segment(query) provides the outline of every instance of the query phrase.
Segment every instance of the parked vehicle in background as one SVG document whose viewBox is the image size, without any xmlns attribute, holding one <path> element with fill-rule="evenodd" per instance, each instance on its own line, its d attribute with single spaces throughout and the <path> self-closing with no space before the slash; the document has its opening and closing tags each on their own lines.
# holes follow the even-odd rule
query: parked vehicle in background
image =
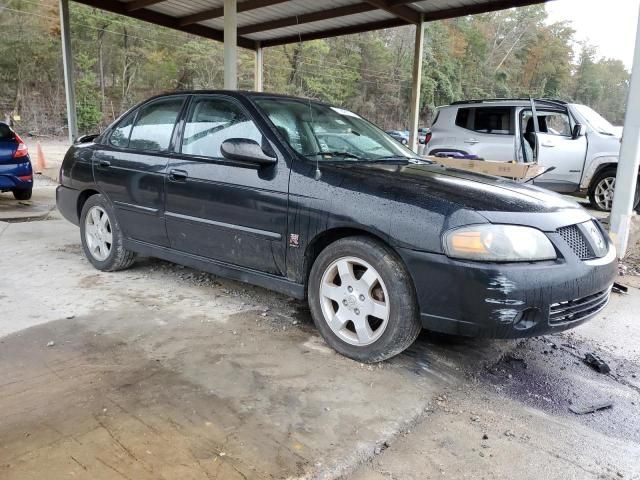
<svg viewBox="0 0 640 480">
<path fill-rule="evenodd" d="M 418 129 L 418 140 L 419 144 L 423 144 L 428 143 L 431 137 L 430 134 L 432 129 L 424 127 L 422 127 Z"/>
<path fill-rule="evenodd" d="M 33 185 L 33 174 L 32 167 L 27 146 L 23 141 L 18 134 L 13 131 L 10 126 L 3 122 L 0 122 L 0 192 L 4 192 L 11 191 L 17 200 L 27 200 L 31 198 Z"/>
<path fill-rule="evenodd" d="M 617 268 L 615 250 L 601 225 L 576 203 L 537 187 L 444 167 L 425 161 L 352 111 L 305 99 L 238 91 L 178 92 L 153 98 L 129 111 L 98 136 L 72 146 L 63 160 L 56 204 L 64 217 L 80 227 L 80 237 L 86 257 L 98 270 L 113 271 L 130 267 L 137 253 L 156 257 L 276 290 L 297 298 L 307 298 L 315 325 L 328 344 L 344 355 L 362 362 L 378 362 L 401 352 L 413 342 L 422 328 L 460 335 L 514 338 L 561 331 L 585 322 L 606 307 Z"/>
<path fill-rule="evenodd" d="M 535 179 L 535 184 L 557 192 L 588 196 L 592 205 L 597 209 L 607 211 L 611 209 L 620 145 L 619 130 L 588 106 L 555 100 L 502 99 L 456 102 L 448 106 L 440 107 L 432 128 L 432 135 L 426 150 L 429 155 L 446 152 L 457 152 L 476 155 L 486 160 L 530 162 L 536 161 L 541 165 L 555 169 Z M 636 205 L 640 199 L 637 192 Z M 532 114 L 532 103 L 536 113 Z"/>
<path fill-rule="evenodd" d="M 407 145 L 409 140 L 409 131 L 390 130 L 385 132 L 397 141 L 404 145 Z"/>
</svg>

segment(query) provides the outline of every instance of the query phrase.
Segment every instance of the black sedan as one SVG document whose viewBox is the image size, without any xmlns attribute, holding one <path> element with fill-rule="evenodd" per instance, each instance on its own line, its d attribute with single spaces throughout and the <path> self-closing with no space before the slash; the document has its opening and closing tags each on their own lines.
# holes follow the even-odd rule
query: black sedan
<svg viewBox="0 0 640 480">
<path fill-rule="evenodd" d="M 365 362 L 381 361 L 402 351 L 414 341 L 422 327 L 451 334 L 513 338 L 566 330 L 591 318 L 607 305 L 616 268 L 616 253 L 601 225 L 577 204 L 540 188 L 434 165 L 418 157 L 376 127 L 351 111 L 308 100 L 250 92 L 201 91 L 159 95 L 131 109 L 99 136 L 84 138 L 69 150 L 63 162 L 56 201 L 63 216 L 80 227 L 82 244 L 88 260 L 99 270 L 112 271 L 129 267 L 137 254 L 154 256 L 308 300 L 315 324 L 327 343 L 344 355 Z"/>
</svg>

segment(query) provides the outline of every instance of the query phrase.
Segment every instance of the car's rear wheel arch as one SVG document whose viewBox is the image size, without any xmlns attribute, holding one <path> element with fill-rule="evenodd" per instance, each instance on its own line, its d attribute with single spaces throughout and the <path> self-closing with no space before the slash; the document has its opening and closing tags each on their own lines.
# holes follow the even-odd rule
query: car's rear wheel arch
<svg viewBox="0 0 640 480">
<path fill-rule="evenodd" d="M 92 196 L 101 193 L 96 190 L 90 189 L 82 191 L 78 197 L 77 206 L 77 217 L 79 221 L 81 217 L 82 210 L 87 200 Z"/>
</svg>

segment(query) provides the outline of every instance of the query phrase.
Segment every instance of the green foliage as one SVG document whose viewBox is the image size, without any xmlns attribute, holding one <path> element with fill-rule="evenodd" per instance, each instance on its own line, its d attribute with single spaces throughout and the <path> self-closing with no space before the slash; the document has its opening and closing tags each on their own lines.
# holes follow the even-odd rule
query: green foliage
<svg viewBox="0 0 640 480">
<path fill-rule="evenodd" d="M 461 99 L 520 96 L 557 97 L 590 105 L 614 123 L 620 124 L 624 117 L 629 75 L 620 60 L 598 59 L 593 47 L 586 45 L 574 60 L 574 31 L 564 23 L 548 24 L 544 6 L 539 5 L 426 24 L 420 112 L 422 122 L 428 125 L 437 106 Z M 78 119 L 82 133 L 92 133 L 110 122 L 128 107 L 152 95 L 173 90 L 222 88 L 224 71 L 222 44 L 73 3 L 70 6 Z M 405 129 L 409 113 L 414 43 L 414 27 L 409 26 L 264 49 L 264 84 L 267 91 L 314 98 L 351 108 L 384 128 Z M 3 40 L 0 44 L 0 119 L 14 112 L 22 117 L 21 128 L 40 133 L 63 133 L 65 104 L 59 33 L 58 4 L 56 0 L 6 0 L 7 7 L 0 16 Z M 238 63 L 239 87 L 253 89 L 254 53 L 241 48 Z"/>
</svg>

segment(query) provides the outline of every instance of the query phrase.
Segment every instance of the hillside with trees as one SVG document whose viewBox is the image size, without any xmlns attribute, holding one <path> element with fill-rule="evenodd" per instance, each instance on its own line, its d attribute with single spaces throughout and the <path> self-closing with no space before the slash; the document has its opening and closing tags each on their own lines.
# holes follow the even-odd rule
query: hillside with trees
<svg viewBox="0 0 640 480">
<path fill-rule="evenodd" d="M 576 46 L 572 29 L 565 23 L 548 23 L 544 6 L 540 5 L 432 23 L 426 25 L 421 112 L 422 124 L 429 125 L 436 106 L 469 98 L 549 97 L 580 102 L 591 106 L 615 124 L 623 122 L 629 75 L 620 59 L 599 59 L 594 48 L 587 44 Z M 81 133 L 97 131 L 135 103 L 155 94 L 180 89 L 223 88 L 222 44 L 72 3 L 71 15 L 78 116 Z M 352 109 L 385 128 L 407 128 L 414 27 L 398 28 L 265 49 L 264 62 L 264 90 L 320 99 Z M 0 118 L 17 115 L 16 128 L 38 135 L 62 135 L 65 130 L 65 106 L 57 0 L 0 0 L 0 31 L 4 32 L 0 46 Z M 253 85 L 253 52 L 241 50 L 239 65 L 239 88 L 251 89 Z"/>
</svg>

